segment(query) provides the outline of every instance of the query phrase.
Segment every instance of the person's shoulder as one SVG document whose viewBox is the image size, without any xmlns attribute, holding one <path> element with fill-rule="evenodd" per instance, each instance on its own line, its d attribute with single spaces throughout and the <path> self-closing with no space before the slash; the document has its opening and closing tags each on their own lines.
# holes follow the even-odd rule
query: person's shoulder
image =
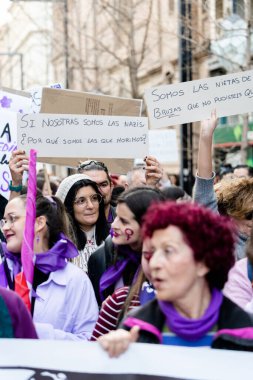
<svg viewBox="0 0 253 380">
<path fill-rule="evenodd" d="M 92 254 L 89 259 L 89 262 L 92 263 L 100 260 L 101 259 L 101 255 L 111 255 L 113 250 L 113 244 L 111 236 L 108 236 L 105 240 Z"/>
<path fill-rule="evenodd" d="M 88 282 L 89 280 L 87 273 L 86 273 L 80 268 L 76 265 L 70 262 L 67 262 L 67 264 L 64 268 L 57 271 L 53 273 L 54 279 L 57 282 L 67 285 L 71 283 L 74 284 L 72 283 Z"/>
<path fill-rule="evenodd" d="M 248 259 L 246 258 L 242 258 L 244 259 L 237 260 L 235 264 L 230 270 L 229 275 L 229 279 L 232 277 L 236 277 L 236 279 L 239 275 L 240 280 L 242 277 L 248 280 Z"/>
<path fill-rule="evenodd" d="M 161 315 L 161 311 L 159 307 L 158 303 L 156 299 L 154 299 L 150 301 L 141 306 L 136 309 L 135 309 L 128 313 L 131 317 L 143 320 L 143 321 L 152 322 L 156 320 L 160 319 Z"/>
<path fill-rule="evenodd" d="M 111 298 L 118 301 L 119 302 L 124 302 L 126 299 L 128 295 L 129 291 L 129 286 L 125 286 L 120 288 L 119 288 L 115 290 L 115 291 L 111 296 Z"/>
<path fill-rule="evenodd" d="M 22 302 L 22 300 L 20 296 L 16 293 L 15 292 L 8 289 L 6 289 L 2 287 L 0 287 L 0 295 L 6 303 L 13 302 L 13 303 L 17 303 Z"/>
<path fill-rule="evenodd" d="M 11 290 L 0 287 L 0 296 L 3 300 L 11 315 L 13 316 L 22 314 L 24 317 L 24 312 L 25 314 L 27 313 L 27 309 L 21 297 L 15 292 Z"/>
<path fill-rule="evenodd" d="M 71 262 L 68 261 L 66 266 L 63 269 L 64 273 L 68 275 L 68 274 L 73 275 L 73 274 L 77 276 L 86 277 L 87 277 L 87 274 L 80 268 L 75 264 Z"/>
<path fill-rule="evenodd" d="M 220 315 L 218 323 L 222 328 L 232 328 L 249 327 L 253 327 L 253 315 L 249 313 L 248 313 L 235 303 L 231 300 L 225 296 L 224 295 L 222 304 L 220 310 Z"/>
</svg>

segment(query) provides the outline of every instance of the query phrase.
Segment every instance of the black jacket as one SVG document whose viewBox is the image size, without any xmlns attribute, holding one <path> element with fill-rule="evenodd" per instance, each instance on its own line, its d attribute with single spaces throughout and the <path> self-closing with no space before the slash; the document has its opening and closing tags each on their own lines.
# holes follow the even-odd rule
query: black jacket
<svg viewBox="0 0 253 380">
<path fill-rule="evenodd" d="M 98 304 L 100 307 L 102 302 L 99 291 L 99 285 L 102 274 L 112 265 L 121 260 L 124 259 L 124 253 L 121 253 L 120 246 L 117 252 L 113 244 L 111 236 L 108 236 L 105 241 L 90 257 L 88 263 L 88 274 L 93 286 Z M 130 261 L 125 268 L 122 274 L 122 278 L 125 286 L 130 286 L 138 269 L 139 263 L 137 263 Z M 115 291 L 115 283 L 106 288 L 103 292 L 103 299 L 105 299 Z"/>
<path fill-rule="evenodd" d="M 101 303 L 101 299 L 99 291 L 99 285 L 100 279 L 102 275 L 109 267 L 113 262 L 115 254 L 111 236 L 108 236 L 105 241 L 90 257 L 88 263 L 88 274 L 93 286 L 98 304 L 100 307 Z M 114 292 L 114 286 L 112 289 L 108 288 L 104 293 L 105 298 Z"/>
<path fill-rule="evenodd" d="M 223 329 L 236 330 L 237 328 L 237 335 L 236 337 L 228 332 L 220 335 L 213 340 L 211 347 L 218 349 L 225 349 L 247 351 L 253 351 L 253 339 L 249 339 L 242 336 L 243 329 L 248 327 L 252 328 L 253 333 L 253 315 L 246 312 L 229 299 L 224 296 L 220 311 L 219 318 L 217 323 L 218 331 Z M 140 330 L 138 342 L 159 344 L 159 339 L 155 334 L 151 332 L 153 330 L 149 326 L 154 328 L 161 332 L 165 323 L 165 317 L 159 307 L 157 300 L 155 299 L 131 313 L 131 318 L 135 318 L 136 325 L 138 325 L 138 320 L 146 322 L 146 326 L 140 323 L 141 330 Z M 123 324 L 125 323 L 129 317 L 126 318 L 119 327 L 128 330 L 131 328 Z"/>
</svg>

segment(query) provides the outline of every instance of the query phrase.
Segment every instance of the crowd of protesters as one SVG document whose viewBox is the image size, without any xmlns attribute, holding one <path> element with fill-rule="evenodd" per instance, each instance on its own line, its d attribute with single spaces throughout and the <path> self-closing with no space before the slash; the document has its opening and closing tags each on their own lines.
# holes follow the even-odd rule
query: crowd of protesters
<svg viewBox="0 0 253 380">
<path fill-rule="evenodd" d="M 15 278 L 22 270 L 21 250 L 24 237 L 26 221 L 26 189 L 23 178 L 29 167 L 28 156 L 21 150 L 13 152 L 9 164 L 11 176 L 9 201 L 1 199 L 1 211 L 0 326 L 2 337 L 98 341 L 110 356 L 118 356 L 126 350 L 131 342 L 142 342 L 195 347 L 200 346 L 224 349 L 253 351 L 253 181 L 251 169 L 245 165 L 223 166 L 216 176 L 212 164 L 212 148 L 213 134 L 218 122 L 214 111 L 210 119 L 202 122 L 199 141 L 198 164 L 192 199 L 178 184 L 178 176 L 170 174 L 166 177 L 158 160 L 151 156 L 146 157 L 141 164 L 120 175 L 112 175 L 103 162 L 92 160 L 83 162 L 77 167 L 76 172 L 61 181 L 48 177 L 47 173 L 38 173 L 37 180 L 36 215 L 34 230 L 34 273 L 32 287 L 31 307 L 29 312 L 15 291 Z"/>
</svg>

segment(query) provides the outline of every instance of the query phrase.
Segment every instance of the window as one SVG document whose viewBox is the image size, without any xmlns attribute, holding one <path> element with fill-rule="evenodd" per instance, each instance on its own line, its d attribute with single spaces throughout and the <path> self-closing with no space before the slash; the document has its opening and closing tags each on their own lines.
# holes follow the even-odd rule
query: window
<svg viewBox="0 0 253 380">
<path fill-rule="evenodd" d="M 244 0 L 233 0 L 233 13 L 238 15 L 239 16 L 244 19 L 245 17 L 244 4 Z"/>
</svg>

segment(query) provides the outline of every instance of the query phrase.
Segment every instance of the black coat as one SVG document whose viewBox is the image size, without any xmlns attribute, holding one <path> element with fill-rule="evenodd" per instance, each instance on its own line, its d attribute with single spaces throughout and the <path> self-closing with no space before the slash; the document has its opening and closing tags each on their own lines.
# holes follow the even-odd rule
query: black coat
<svg viewBox="0 0 253 380">
<path fill-rule="evenodd" d="M 108 236 L 105 241 L 90 257 L 88 263 L 88 274 L 93 286 L 98 304 L 100 307 L 102 302 L 100 295 L 99 289 L 99 285 L 101 277 L 106 270 L 112 265 L 113 265 L 118 261 L 124 259 L 124 254 L 121 253 L 119 248 L 117 252 L 113 244 L 111 236 Z M 139 265 L 137 263 L 130 261 L 125 268 L 122 274 L 122 279 L 125 286 L 129 286 L 131 285 Z M 113 294 L 115 290 L 115 283 L 106 288 L 103 292 L 103 299 L 106 299 L 108 296 Z"/>
<path fill-rule="evenodd" d="M 218 330 L 227 329 L 240 329 L 251 327 L 253 332 L 253 315 L 246 312 L 226 297 L 223 297 L 223 301 L 220 310 L 219 318 L 217 324 Z M 131 317 L 138 319 L 147 323 L 154 327 L 161 332 L 165 323 L 165 317 L 159 307 L 157 300 L 155 299 L 131 313 Z M 240 330 L 239 331 L 236 337 L 229 334 L 223 334 L 214 339 L 211 346 L 213 348 L 246 351 L 253 351 L 253 339 L 246 339 L 240 335 Z M 141 328 L 138 341 L 142 343 L 151 343 L 158 344 L 159 340 L 157 336 L 149 331 L 150 329 L 145 330 Z M 128 317 L 126 318 L 119 327 L 128 330 L 130 329 L 124 323 Z"/>
<path fill-rule="evenodd" d="M 92 283 L 95 293 L 97 301 L 99 306 L 101 305 L 101 299 L 99 291 L 99 285 L 100 279 L 102 275 L 109 267 L 113 262 L 115 255 L 114 248 L 111 236 L 108 236 L 105 241 L 90 257 L 88 263 L 88 275 Z M 114 292 L 114 287 L 111 289 L 109 288 L 105 290 L 104 295 L 105 298 Z"/>
</svg>

